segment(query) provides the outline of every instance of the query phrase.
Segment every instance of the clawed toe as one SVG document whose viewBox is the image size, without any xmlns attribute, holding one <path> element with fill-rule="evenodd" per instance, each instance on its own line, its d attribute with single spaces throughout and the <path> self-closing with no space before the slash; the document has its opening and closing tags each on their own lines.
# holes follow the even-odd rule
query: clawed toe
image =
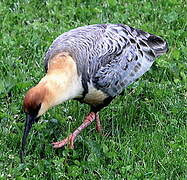
<svg viewBox="0 0 187 180">
<path fill-rule="evenodd" d="M 75 148 L 74 147 L 74 139 L 75 139 L 73 135 L 74 134 L 69 135 L 68 137 L 61 141 L 57 142 L 53 142 L 52 144 L 53 148 L 59 148 L 63 147 L 67 144 L 69 145 L 67 146 L 71 149 Z"/>
</svg>

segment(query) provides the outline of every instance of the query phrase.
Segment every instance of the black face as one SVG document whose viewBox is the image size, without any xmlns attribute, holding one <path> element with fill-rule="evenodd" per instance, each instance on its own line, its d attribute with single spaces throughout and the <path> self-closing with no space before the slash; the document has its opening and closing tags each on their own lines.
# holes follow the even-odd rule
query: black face
<svg viewBox="0 0 187 180">
<path fill-rule="evenodd" d="M 21 162 L 23 162 L 24 151 L 26 143 L 26 140 L 28 135 L 33 123 L 38 122 L 39 118 L 38 116 L 37 118 L 37 115 L 41 106 L 41 105 L 37 107 L 36 111 L 30 113 L 26 113 L 26 119 L 24 131 L 22 139 L 21 151 L 20 154 Z"/>
</svg>

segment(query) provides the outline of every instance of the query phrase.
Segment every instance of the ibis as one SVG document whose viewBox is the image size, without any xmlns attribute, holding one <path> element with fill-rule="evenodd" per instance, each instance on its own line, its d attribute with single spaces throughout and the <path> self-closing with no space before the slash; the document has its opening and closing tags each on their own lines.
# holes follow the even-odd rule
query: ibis
<svg viewBox="0 0 187 180">
<path fill-rule="evenodd" d="M 96 121 L 96 130 L 101 131 L 102 129 L 99 117 L 99 111 L 106 106 L 127 87 L 149 70 L 156 58 L 167 52 L 168 49 L 167 42 L 160 37 L 126 25 L 120 24 L 97 24 L 77 28 L 64 33 L 55 39 L 49 48 L 45 55 L 45 67 L 46 73 L 36 86 L 32 87 L 25 95 L 23 104 L 26 117 L 25 126 L 22 139 L 21 152 L 21 158 L 23 158 L 26 140 L 33 123 L 37 122 L 40 116 L 41 116 L 49 109 L 64 102 L 72 99 L 77 100 L 90 106 L 90 111 L 83 121 L 81 125 L 72 133 L 68 137 L 61 141 L 52 143 L 54 148 L 60 148 L 66 145 L 73 149 L 75 139 L 79 133 L 94 121 Z"/>
</svg>

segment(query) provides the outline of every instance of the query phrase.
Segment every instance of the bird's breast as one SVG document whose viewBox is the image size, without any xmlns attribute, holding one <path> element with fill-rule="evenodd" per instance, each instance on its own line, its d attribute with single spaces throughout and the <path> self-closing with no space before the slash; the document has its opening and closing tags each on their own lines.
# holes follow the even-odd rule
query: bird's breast
<svg viewBox="0 0 187 180">
<path fill-rule="evenodd" d="M 100 104 L 103 104 L 104 100 L 108 97 L 108 95 L 102 91 L 97 89 L 92 85 L 88 85 L 88 92 L 85 96 L 83 100 L 85 103 L 89 104 L 94 106 L 94 105 L 96 106 Z"/>
</svg>

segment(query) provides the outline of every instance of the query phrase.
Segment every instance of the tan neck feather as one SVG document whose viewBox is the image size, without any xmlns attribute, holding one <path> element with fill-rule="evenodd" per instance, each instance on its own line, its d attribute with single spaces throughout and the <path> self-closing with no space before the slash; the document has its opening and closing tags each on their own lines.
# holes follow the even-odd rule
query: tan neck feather
<svg viewBox="0 0 187 180">
<path fill-rule="evenodd" d="M 83 91 L 83 89 L 80 76 L 78 76 L 76 63 L 75 62 L 67 53 L 61 53 L 63 54 L 59 54 L 49 61 L 48 67 L 48 71 L 45 77 L 42 78 L 38 85 L 48 89 L 49 92 L 45 98 L 45 100 L 44 104 L 39 113 L 39 114 L 43 114 L 44 111 L 49 108 L 62 103 L 63 102 L 70 99 L 81 97 L 81 95 Z"/>
</svg>

